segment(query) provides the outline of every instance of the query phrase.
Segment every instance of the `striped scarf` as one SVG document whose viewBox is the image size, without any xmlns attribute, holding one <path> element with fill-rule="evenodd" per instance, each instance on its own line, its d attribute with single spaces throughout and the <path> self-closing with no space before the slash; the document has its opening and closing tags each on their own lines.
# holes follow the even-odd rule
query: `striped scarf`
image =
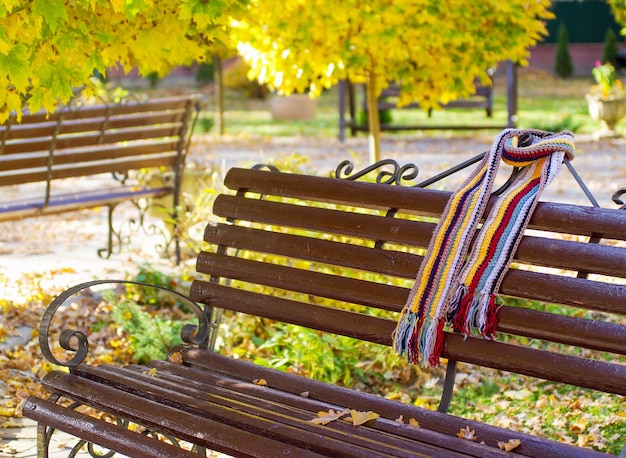
<svg viewBox="0 0 626 458">
<path fill-rule="evenodd" d="M 573 133 L 566 131 L 556 134 L 535 130 L 505 129 L 497 138 L 478 166 L 451 197 L 436 228 L 403 312 L 393 336 L 395 352 L 406 355 L 409 362 L 429 366 L 438 366 L 444 342 L 443 330 L 446 323 L 465 336 L 475 335 L 488 339 L 495 339 L 497 319 L 496 293 L 507 270 L 542 191 L 558 173 L 565 156 L 571 160 L 574 155 Z M 520 172 L 496 201 L 486 218 L 474 243 L 473 239 L 490 197 L 493 184 L 501 159 L 506 163 L 518 167 Z"/>
</svg>

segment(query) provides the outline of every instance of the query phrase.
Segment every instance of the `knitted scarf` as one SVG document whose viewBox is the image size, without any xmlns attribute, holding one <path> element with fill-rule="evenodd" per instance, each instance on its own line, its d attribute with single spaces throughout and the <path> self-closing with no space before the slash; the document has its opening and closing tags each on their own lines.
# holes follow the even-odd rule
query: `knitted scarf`
<svg viewBox="0 0 626 458">
<path fill-rule="evenodd" d="M 489 339 L 495 339 L 497 316 L 496 294 L 507 270 L 542 191 L 558 173 L 565 156 L 571 160 L 574 155 L 573 133 L 566 131 L 556 134 L 535 130 L 506 129 L 502 131 L 477 167 L 450 198 L 437 226 L 393 336 L 395 351 L 406 356 L 410 363 L 419 363 L 423 366 L 437 366 L 443 349 L 444 336 L 443 331 L 446 324 L 466 336 L 474 335 Z M 473 244 L 472 240 L 485 211 L 501 159 L 506 163 L 519 168 L 519 173 L 502 194 L 498 196 Z"/>
</svg>

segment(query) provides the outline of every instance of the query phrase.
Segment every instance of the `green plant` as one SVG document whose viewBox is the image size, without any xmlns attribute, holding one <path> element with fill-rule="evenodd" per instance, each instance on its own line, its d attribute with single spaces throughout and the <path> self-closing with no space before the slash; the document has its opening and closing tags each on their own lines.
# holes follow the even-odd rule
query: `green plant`
<svg viewBox="0 0 626 458">
<path fill-rule="evenodd" d="M 616 76 L 615 67 L 609 62 L 603 64 L 597 60 L 595 67 L 592 70 L 592 74 L 597 84 L 591 88 L 591 94 L 595 93 L 600 95 L 604 98 L 611 97 L 619 97 L 623 95 L 624 89 L 622 83 Z"/>
<path fill-rule="evenodd" d="M 115 323 L 129 335 L 130 345 L 133 355 L 133 359 L 140 363 L 146 362 L 157 359 L 162 360 L 166 358 L 169 349 L 182 342 L 180 338 L 180 331 L 184 323 L 182 321 L 163 318 L 140 308 L 134 301 L 121 299 L 113 308 L 112 317 Z"/>
<path fill-rule="evenodd" d="M 605 38 L 602 60 L 602 62 L 607 63 L 611 63 L 612 65 L 616 65 L 616 58 L 618 47 L 617 37 L 614 31 L 609 28 L 606 33 Z"/>
<path fill-rule="evenodd" d="M 378 110 L 380 122 L 381 125 L 390 124 L 393 122 L 393 115 L 391 109 L 380 109 Z M 367 110 L 361 110 L 359 113 L 359 121 L 358 119 L 359 124 L 365 126 L 369 125 L 369 118 Z"/>
<path fill-rule="evenodd" d="M 214 82 L 214 66 L 212 61 L 209 62 L 203 62 L 198 64 L 195 77 L 196 82 L 202 84 L 206 84 Z"/>
<path fill-rule="evenodd" d="M 151 72 L 145 77 L 148 79 L 150 86 L 151 89 L 155 89 L 158 85 L 161 79 L 161 78 L 158 73 L 159 72 Z"/>
<path fill-rule="evenodd" d="M 165 359 L 169 350 L 174 346 L 181 343 L 180 332 L 183 325 L 190 321 L 190 311 L 184 309 L 180 303 L 172 296 L 161 290 L 147 286 L 128 284 L 123 293 L 118 296 L 114 291 L 108 291 L 103 294 L 109 303 L 114 304 L 112 312 L 112 318 L 115 323 L 128 334 L 134 360 L 141 363 L 156 359 Z M 149 264 L 142 265 L 134 279 L 139 282 L 163 287 L 173 290 L 179 290 L 181 280 L 152 268 Z"/>
<path fill-rule="evenodd" d="M 568 35 L 567 28 L 564 23 L 561 23 L 559 28 L 555 65 L 555 73 L 562 78 L 569 78 L 573 73 L 574 68 L 569 50 Z"/>
</svg>

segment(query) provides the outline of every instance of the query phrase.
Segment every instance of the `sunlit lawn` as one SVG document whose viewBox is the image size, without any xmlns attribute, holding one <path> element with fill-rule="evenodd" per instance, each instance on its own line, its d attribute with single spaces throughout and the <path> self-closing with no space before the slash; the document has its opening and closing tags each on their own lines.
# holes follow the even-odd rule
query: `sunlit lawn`
<svg viewBox="0 0 626 458">
<path fill-rule="evenodd" d="M 599 129 L 599 122 L 592 120 L 587 111 L 585 94 L 592 83 L 590 78 L 559 79 L 541 72 L 520 69 L 518 73 L 518 98 L 517 127 L 551 130 L 569 129 L 581 133 L 591 133 Z M 317 113 L 315 119 L 295 121 L 273 121 L 269 108 L 269 100 L 246 100 L 239 92 L 227 91 L 225 99 L 225 133 L 229 135 L 250 136 L 297 136 L 331 138 L 339 135 L 339 88 L 335 87 L 322 94 L 317 100 Z M 482 109 L 449 109 L 433 112 L 430 116 L 420 109 L 392 110 L 392 123 L 396 125 L 443 126 L 454 126 L 477 127 L 492 126 L 495 133 L 507 124 L 506 76 L 497 76 L 495 84 L 494 112 L 492 118 L 488 118 Z M 384 133 L 386 135 L 416 136 L 416 130 Z M 362 110 L 363 100 L 362 91 L 357 88 L 357 111 Z M 420 135 L 442 135 L 440 130 L 421 130 Z M 445 134 L 469 135 L 470 130 L 449 131 Z M 214 116 L 210 110 L 202 115 L 210 119 Z M 626 131 L 626 120 L 617 129 Z"/>
</svg>

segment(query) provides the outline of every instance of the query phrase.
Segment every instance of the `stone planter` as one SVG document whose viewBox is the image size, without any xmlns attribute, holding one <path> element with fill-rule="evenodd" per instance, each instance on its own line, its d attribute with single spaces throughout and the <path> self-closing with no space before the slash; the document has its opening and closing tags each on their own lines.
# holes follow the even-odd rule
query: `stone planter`
<svg viewBox="0 0 626 458">
<path fill-rule="evenodd" d="M 597 138 L 604 137 L 615 137 L 619 135 L 615 132 L 616 125 L 626 114 L 626 98 L 602 98 L 601 96 L 593 94 L 587 94 L 586 98 L 588 103 L 588 109 L 591 117 L 602 122 L 602 129 L 594 134 Z"/>
<path fill-rule="evenodd" d="M 305 94 L 296 94 L 285 97 L 279 96 L 272 98 L 269 102 L 271 114 L 274 120 L 302 120 L 315 118 L 316 112 L 316 100 L 311 98 Z"/>
</svg>

